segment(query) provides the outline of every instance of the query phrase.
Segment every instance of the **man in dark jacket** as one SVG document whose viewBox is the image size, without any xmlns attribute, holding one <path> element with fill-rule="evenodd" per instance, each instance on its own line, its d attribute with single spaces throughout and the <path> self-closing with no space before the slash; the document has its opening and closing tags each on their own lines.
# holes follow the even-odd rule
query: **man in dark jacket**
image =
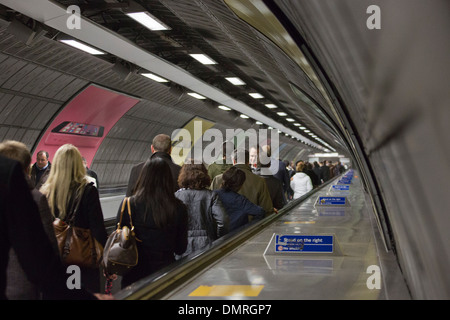
<svg viewBox="0 0 450 320">
<path fill-rule="evenodd" d="M 273 205 L 275 209 L 279 210 L 284 207 L 286 203 L 282 181 L 278 179 L 272 174 L 271 175 L 269 170 L 261 170 L 260 177 L 264 178 L 268 188 Z M 270 163 L 265 164 L 261 163 L 261 168 L 269 169 L 271 165 Z"/>
<path fill-rule="evenodd" d="M 39 190 L 41 186 L 45 183 L 50 173 L 51 168 L 51 164 L 48 159 L 49 155 L 47 151 L 42 150 L 37 153 L 36 159 L 36 163 L 32 167 L 30 177 L 33 186 L 38 190 Z"/>
<path fill-rule="evenodd" d="M 170 155 L 172 148 L 171 142 L 171 138 L 167 135 L 163 134 L 159 134 L 153 139 L 151 147 L 152 154 L 149 159 L 157 158 L 155 157 L 161 158 L 169 164 L 175 188 L 174 192 L 179 189 L 178 184 L 178 177 L 181 167 L 174 163 Z M 126 195 L 127 197 L 132 195 L 136 186 L 140 173 L 143 167 L 145 162 L 142 162 L 132 168 L 128 184 Z"/>
</svg>

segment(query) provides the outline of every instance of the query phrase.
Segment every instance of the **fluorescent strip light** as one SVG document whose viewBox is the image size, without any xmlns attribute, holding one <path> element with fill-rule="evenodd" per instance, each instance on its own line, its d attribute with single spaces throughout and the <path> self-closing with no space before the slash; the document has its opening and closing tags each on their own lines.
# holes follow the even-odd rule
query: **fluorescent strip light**
<svg viewBox="0 0 450 320">
<path fill-rule="evenodd" d="M 305 127 L 301 126 L 301 127 L 299 128 L 303 130 L 307 128 Z"/>
<path fill-rule="evenodd" d="M 240 117 L 246 119 L 250 118 L 246 115 L 242 114 L 241 114 Z"/>
<path fill-rule="evenodd" d="M 142 73 L 141 75 L 148 78 L 160 83 L 169 82 L 169 81 L 163 78 L 151 73 Z"/>
<path fill-rule="evenodd" d="M 270 109 L 272 109 L 279 108 L 274 104 L 265 104 L 266 107 Z"/>
<path fill-rule="evenodd" d="M 305 129 L 305 130 L 303 131 L 308 133 L 312 131 Z"/>
<path fill-rule="evenodd" d="M 231 109 L 231 108 L 221 105 L 219 105 L 218 108 L 222 109 L 220 110 L 230 111 Z"/>
<path fill-rule="evenodd" d="M 196 93 L 191 92 L 187 94 L 197 99 L 206 99 L 205 97 L 197 93 Z"/>
<path fill-rule="evenodd" d="M 298 123 L 294 123 L 294 126 L 300 126 L 302 125 Z"/>
<path fill-rule="evenodd" d="M 244 85 L 247 84 L 240 79 L 241 78 L 236 77 L 226 77 L 225 79 L 227 80 L 234 85 L 238 86 L 240 85 Z"/>
<path fill-rule="evenodd" d="M 295 120 L 291 118 L 287 118 L 286 120 L 290 122 L 294 122 Z"/>
<path fill-rule="evenodd" d="M 205 65 L 217 64 L 217 62 L 216 62 L 212 59 L 206 55 L 204 54 L 190 54 L 190 56 L 200 62 Z"/>
<path fill-rule="evenodd" d="M 88 53 L 94 55 L 101 55 L 106 54 L 103 52 L 98 50 L 84 44 L 75 40 L 60 40 L 60 42 L 62 42 L 66 44 L 71 46 Z"/>
<path fill-rule="evenodd" d="M 169 30 L 172 29 L 147 12 L 137 12 L 135 13 L 127 13 L 127 17 L 128 16 L 141 24 L 150 30 L 155 31 L 165 30 Z"/>
<path fill-rule="evenodd" d="M 265 97 L 263 96 L 259 93 L 249 93 L 250 96 L 256 99 L 260 99 Z"/>
<path fill-rule="evenodd" d="M 280 116 L 286 116 L 288 115 L 284 112 L 278 112 L 277 114 Z"/>
<path fill-rule="evenodd" d="M 263 123 L 259 121 L 256 121 L 257 126 L 258 125 L 262 125 Z"/>
</svg>

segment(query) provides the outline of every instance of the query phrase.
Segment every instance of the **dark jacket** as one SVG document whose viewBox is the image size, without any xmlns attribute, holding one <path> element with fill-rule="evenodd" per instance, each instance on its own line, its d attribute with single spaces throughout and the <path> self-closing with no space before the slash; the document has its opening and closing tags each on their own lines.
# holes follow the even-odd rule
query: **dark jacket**
<svg viewBox="0 0 450 320">
<path fill-rule="evenodd" d="M 33 283 L 50 298 L 57 299 L 96 299 L 93 295 L 83 289 L 73 290 L 68 289 L 67 284 L 68 275 L 59 258 L 55 253 L 47 236 L 44 231 L 38 209 L 32 197 L 25 179 L 21 165 L 15 161 L 0 157 L 0 299 L 5 299 L 6 272 L 9 250 L 13 248 L 21 265 L 29 280 Z"/>
<path fill-rule="evenodd" d="M 179 189 L 174 195 L 186 205 L 188 212 L 188 246 L 186 251 L 183 256 L 185 256 L 191 253 L 205 248 L 215 240 L 228 233 L 229 227 L 228 217 L 221 201 L 216 193 L 210 190 Z"/>
<path fill-rule="evenodd" d="M 37 168 L 37 163 L 33 164 L 30 175 L 30 179 L 33 186 L 34 187 L 38 190 L 39 190 L 41 186 L 45 183 L 48 178 L 51 168 L 51 164 L 49 160 L 47 168 L 44 170 L 39 178 L 37 178 L 38 172 L 41 170 Z"/>
<path fill-rule="evenodd" d="M 74 221 L 74 226 L 91 230 L 91 233 L 96 240 L 103 246 L 105 245 L 107 239 L 107 235 L 104 223 L 104 219 L 97 189 L 92 183 L 88 183 L 85 188 L 79 207 L 79 209 L 76 213 Z M 75 197 L 72 196 L 68 204 L 68 208 L 71 207 Z M 59 213 L 58 209 L 54 207 L 55 217 L 58 217 Z M 66 216 L 64 221 L 68 222 L 71 217 Z"/>
<path fill-rule="evenodd" d="M 286 203 L 283 186 L 282 182 L 278 179 L 276 178 L 272 175 L 260 175 L 260 177 L 264 178 L 268 188 L 269 192 L 273 205 L 273 207 L 277 209 L 278 210 L 282 208 L 283 208 Z"/>
<path fill-rule="evenodd" d="M 97 189 L 93 183 L 88 183 L 85 188 L 79 207 L 79 209 L 76 213 L 74 221 L 74 226 L 90 230 L 93 237 L 104 247 L 107 239 L 107 235 L 104 223 L 104 219 Z M 92 292 L 100 292 L 100 277 L 98 268 L 91 268 L 81 267 L 81 274 L 82 282 L 85 286 L 88 289 Z M 71 208 L 73 202 L 75 197 L 72 196 L 68 204 L 68 208 Z M 59 213 L 58 209 L 54 208 L 55 217 L 58 217 Z M 68 223 L 70 218 L 69 216 L 66 216 L 64 221 Z"/>
<path fill-rule="evenodd" d="M 188 216 L 186 207 L 180 202 L 178 208 L 175 223 L 164 230 L 157 227 L 153 218 L 151 208 L 147 208 L 145 203 L 140 202 L 136 202 L 135 197 L 131 197 L 130 205 L 133 224 L 135 228 L 136 237 L 143 242 L 137 242 L 138 250 L 138 265 L 125 274 L 122 279 L 122 287 L 127 286 L 167 266 L 175 261 L 175 254 L 180 255 L 184 253 L 187 247 Z M 122 225 L 126 225 L 130 227 L 129 217 L 126 210 L 123 216 Z M 121 204 L 119 210 L 116 221 L 117 224 L 120 218 Z"/>
<path fill-rule="evenodd" d="M 242 195 L 233 191 L 229 191 L 224 189 L 220 189 L 216 191 L 226 211 L 229 218 L 229 231 L 237 230 L 236 229 L 249 223 L 249 215 L 253 217 L 252 222 L 257 221 L 263 219 L 265 215 L 265 211 L 261 207 L 254 204 Z"/>
<path fill-rule="evenodd" d="M 174 163 L 171 157 L 168 153 L 162 152 L 154 152 L 150 157 L 150 159 L 155 158 L 161 158 L 165 160 L 165 162 L 169 164 L 172 175 L 174 182 L 174 192 L 179 189 L 178 184 L 178 178 L 181 168 L 180 166 Z M 145 163 L 146 162 L 142 162 L 132 168 L 127 188 L 126 195 L 128 197 L 134 193 L 134 189 L 138 180 L 141 171 Z"/>
<path fill-rule="evenodd" d="M 40 298 L 40 293 L 37 287 L 27 279 L 26 273 L 23 270 L 13 249 L 11 249 L 10 252 L 7 273 L 8 284 L 6 290 L 7 298 L 13 300 L 35 300 Z M 29 181 L 29 187 L 31 191 L 34 202 L 37 204 L 44 230 L 47 235 L 54 250 L 55 254 L 59 255 L 57 243 L 52 222 L 53 222 L 53 217 L 50 210 L 46 197 L 31 185 Z"/>
<path fill-rule="evenodd" d="M 242 164 L 235 164 L 234 166 L 245 172 L 246 178 L 243 184 L 238 193 L 245 196 L 249 200 L 253 203 L 263 208 L 268 216 L 273 213 L 273 206 L 269 191 L 266 183 L 264 179 L 258 175 L 254 174 L 251 170 L 250 165 Z M 211 189 L 216 190 L 220 189 L 223 181 L 222 175 L 217 175 L 213 180 L 211 184 Z"/>
<path fill-rule="evenodd" d="M 321 178 L 323 182 L 325 182 L 329 180 L 330 178 L 330 168 L 328 166 L 324 165 L 320 168 L 321 174 Z"/>
</svg>

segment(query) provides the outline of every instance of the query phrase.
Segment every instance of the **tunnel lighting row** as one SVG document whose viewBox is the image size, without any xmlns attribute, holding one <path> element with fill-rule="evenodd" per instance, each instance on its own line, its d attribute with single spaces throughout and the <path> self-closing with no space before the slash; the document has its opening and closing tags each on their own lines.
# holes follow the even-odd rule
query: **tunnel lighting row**
<svg viewBox="0 0 450 320">
<path fill-rule="evenodd" d="M 134 12 L 132 13 L 126 13 L 127 16 L 138 22 L 150 30 L 154 31 L 165 30 L 170 30 L 171 28 L 156 18 L 148 12 Z M 60 40 L 61 42 L 93 55 L 104 55 L 105 53 L 97 49 L 75 40 Z M 205 65 L 217 64 L 218 63 L 205 54 L 199 53 L 192 53 L 190 56 Z M 305 127 L 298 123 L 294 123 L 294 126 L 298 127 L 311 137 L 334 151 L 337 151 L 320 138 Z M 166 83 L 170 81 L 153 73 L 146 72 L 140 74 L 143 76 L 159 83 Z M 226 77 L 225 79 L 234 85 L 238 86 L 247 85 L 244 81 L 237 77 Z M 197 99 L 203 100 L 208 98 L 194 92 L 188 92 L 189 95 Z M 255 99 L 261 99 L 265 98 L 263 95 L 257 92 L 250 92 L 249 95 Z M 271 102 L 264 105 L 269 109 L 276 109 L 279 107 Z M 233 109 L 223 105 L 219 105 L 218 108 L 225 111 L 229 111 Z M 285 117 L 289 115 L 284 112 L 276 112 L 277 116 Z M 250 117 L 242 113 L 240 117 L 244 119 L 249 119 Z M 286 121 L 291 122 L 295 122 L 295 119 L 291 118 L 286 118 Z M 256 125 L 263 125 L 262 121 L 256 121 Z M 301 140 L 291 135 L 293 139 Z M 273 129 L 270 125 L 267 129 Z M 285 133 L 285 136 L 290 136 L 289 134 Z M 325 148 L 326 153 L 330 151 Z M 280 133 L 283 133 L 279 130 Z"/>
</svg>

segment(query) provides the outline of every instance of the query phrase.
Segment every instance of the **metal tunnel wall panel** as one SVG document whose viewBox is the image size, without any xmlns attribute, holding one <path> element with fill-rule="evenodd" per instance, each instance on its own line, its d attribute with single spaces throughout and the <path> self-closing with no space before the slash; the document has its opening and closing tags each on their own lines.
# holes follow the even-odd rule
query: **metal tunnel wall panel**
<svg viewBox="0 0 450 320">
<path fill-rule="evenodd" d="M 298 31 L 303 35 L 343 100 L 375 175 L 387 212 L 399 261 L 413 297 L 419 299 L 441 299 L 450 297 L 450 250 L 448 246 L 450 222 L 448 216 L 450 181 L 449 161 L 450 157 L 450 142 L 447 128 L 450 117 L 450 96 L 448 88 L 450 45 L 447 32 L 450 28 L 448 3 L 444 1 L 395 1 L 297 1 L 276 1 L 285 14 L 293 21 Z M 378 4 L 382 10 L 382 28 L 372 33 L 366 26 L 366 10 L 370 4 Z M 418 23 L 426 18 L 427 23 Z"/>
</svg>

